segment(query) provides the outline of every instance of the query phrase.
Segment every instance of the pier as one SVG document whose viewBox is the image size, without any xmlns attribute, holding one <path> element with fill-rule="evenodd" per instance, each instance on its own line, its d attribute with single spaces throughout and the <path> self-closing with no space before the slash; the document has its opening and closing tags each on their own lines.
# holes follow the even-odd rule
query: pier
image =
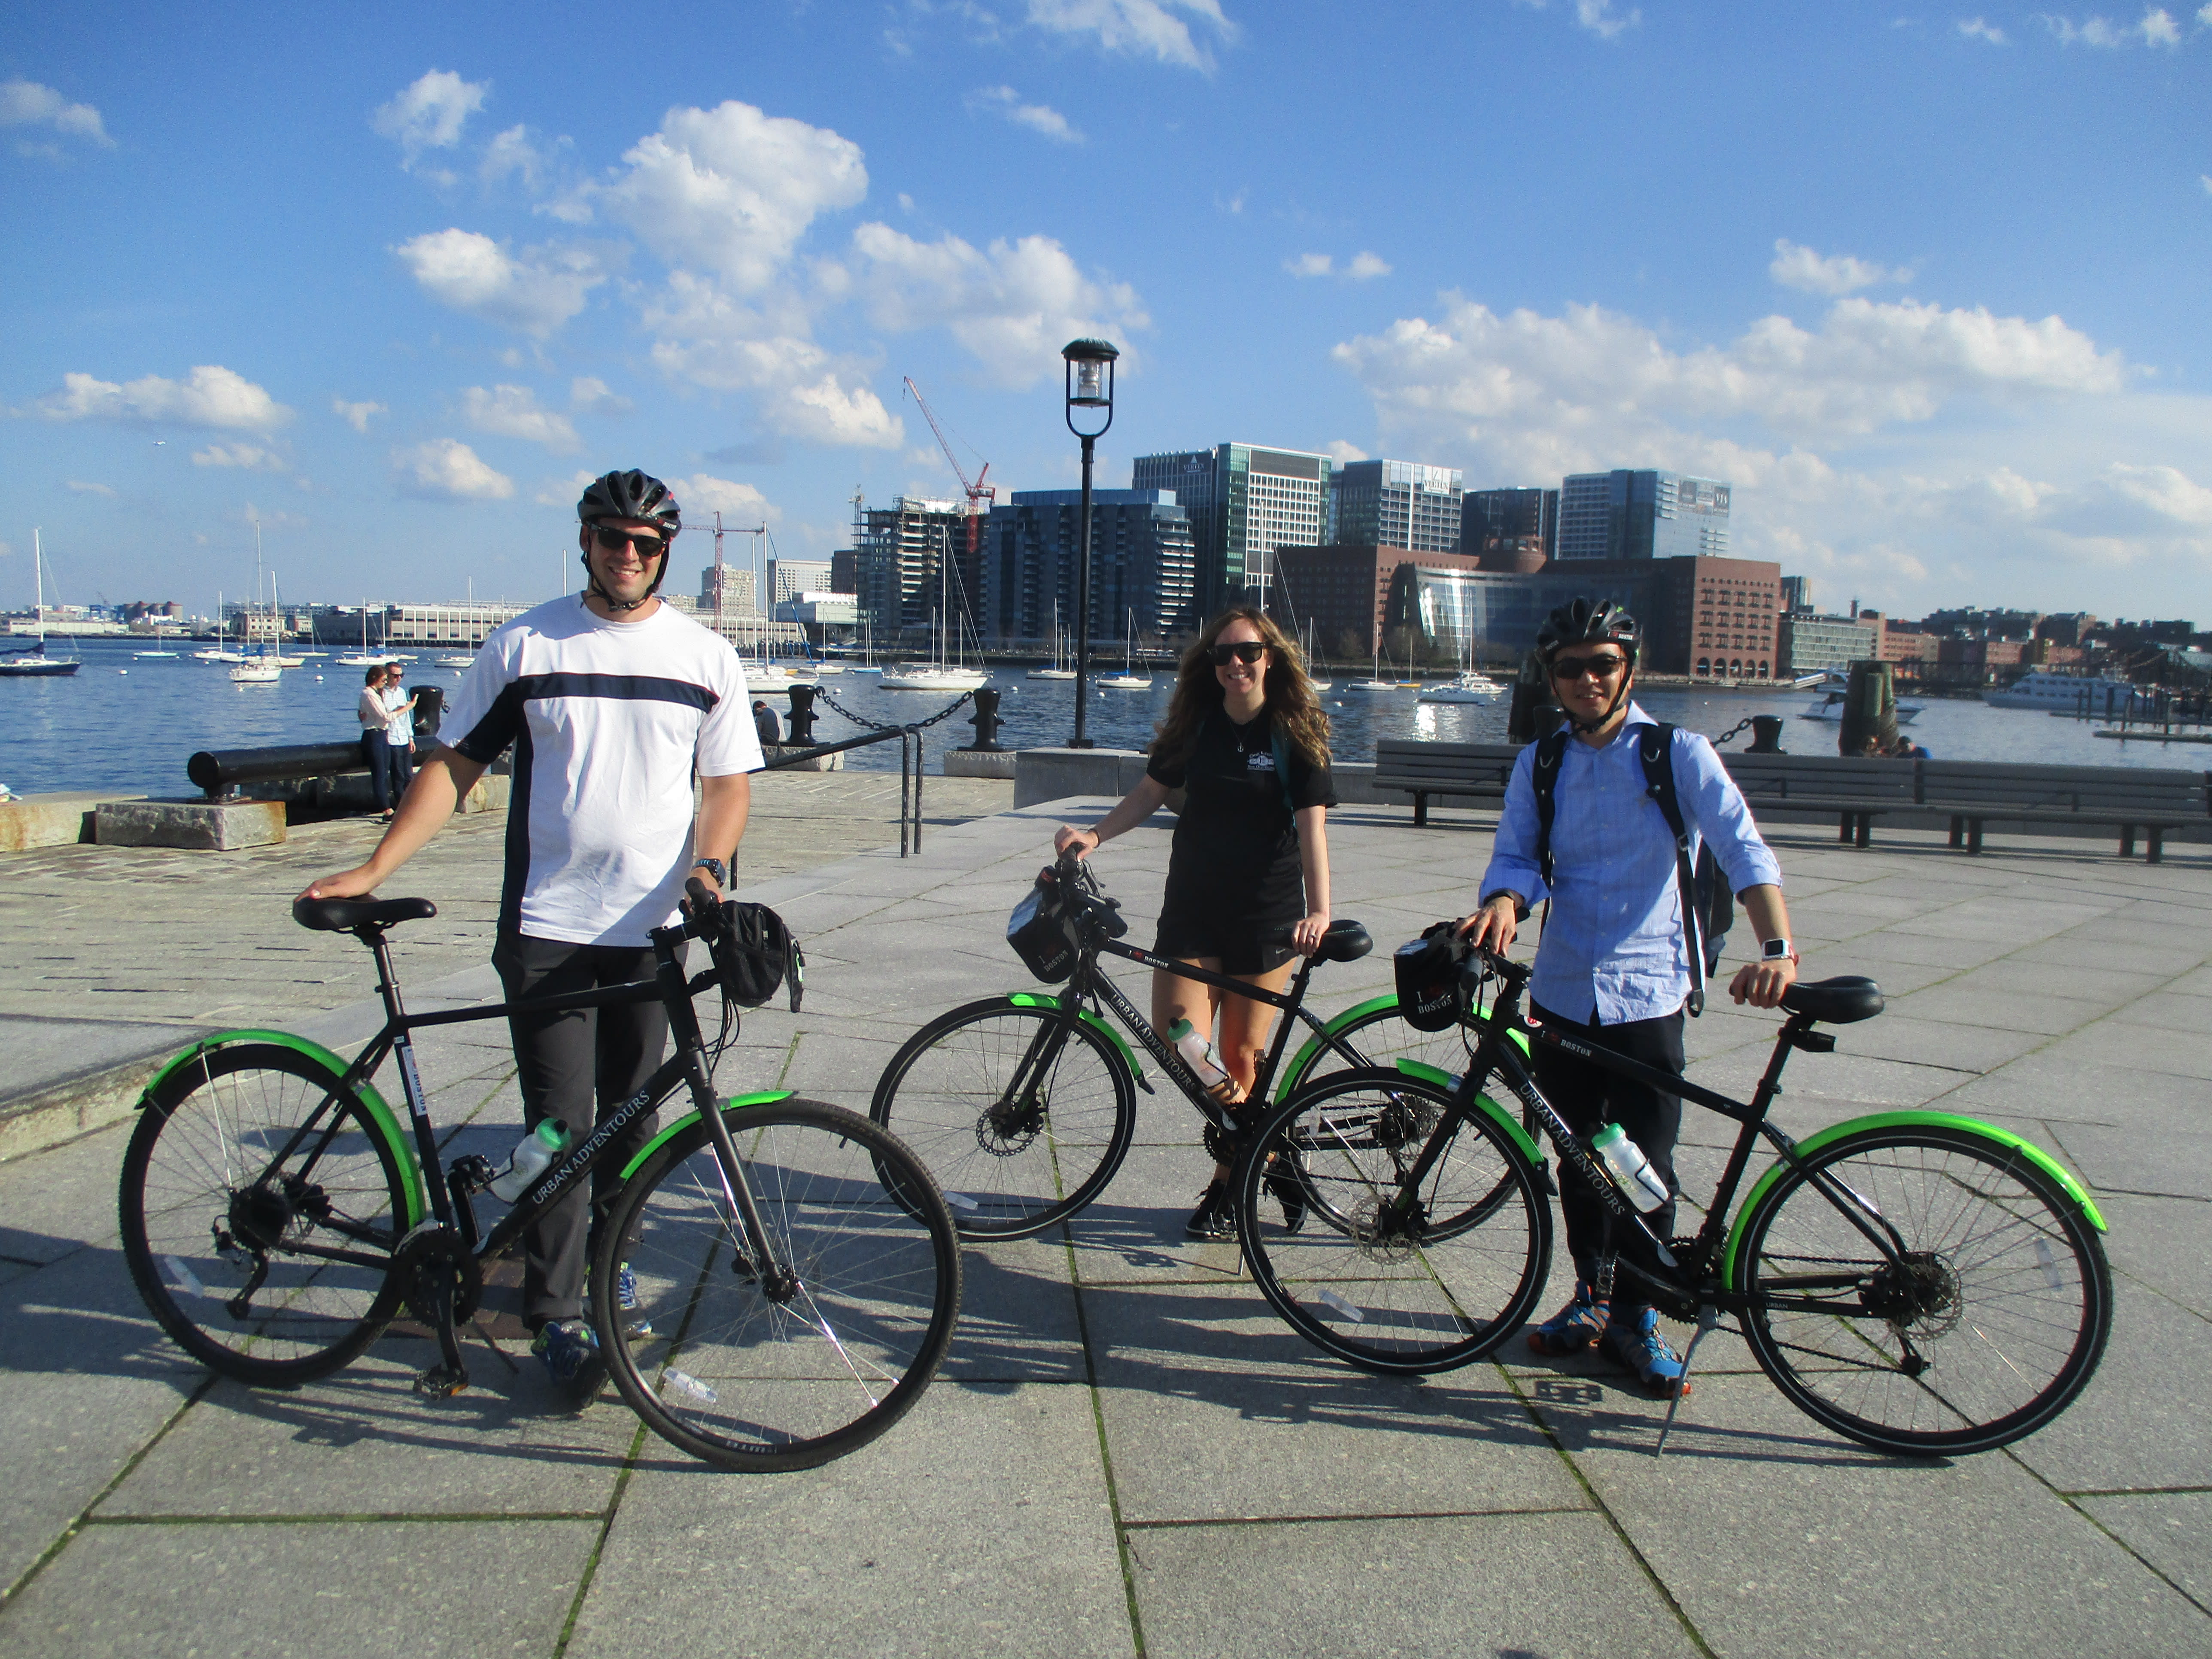
<svg viewBox="0 0 2212 1659">
<path fill-rule="evenodd" d="M 1145 1098 L 1135 1151 L 1112 1189 L 1061 1236 L 968 1249 L 964 1317 L 938 1384 L 888 1437 L 821 1470 L 757 1478 L 710 1472 L 646 1435 L 611 1391 L 578 1413 L 553 1396 L 495 1297 L 467 1395 L 433 1407 L 408 1390 L 426 1346 L 393 1335 L 337 1376 L 286 1395 L 215 1382 L 160 1337 L 124 1273 L 113 1221 L 122 1121 L 0 1162 L 0 1348 L 10 1373 L 0 1413 L 0 1655 L 419 1648 L 572 1656 L 647 1652 L 1258 1655 L 1330 1651 L 1828 1655 L 1838 1652 L 2184 1653 L 2212 1646 L 2212 1432 L 2197 1393 L 2212 1370 L 2212 1290 L 2204 1218 L 2212 1199 L 2212 857 L 2191 842 L 2155 867 L 2116 860 L 2105 840 L 2042 837 L 1964 859 L 1935 830 L 1902 830 L 1867 851 L 1836 846 L 1831 826 L 1772 826 L 1808 975 L 1873 974 L 1890 1006 L 1794 1067 L 1779 1118 L 1794 1133 L 1886 1107 L 1931 1104 L 2016 1128 L 2079 1173 L 2110 1223 L 2118 1316 L 2100 1372 L 2065 1417 L 2008 1451 L 1944 1462 L 1883 1458 L 1831 1437 L 1782 1401 L 1730 1334 L 1708 1340 L 1665 1456 L 1650 1450 L 1663 1411 L 1600 1360 L 1539 1361 L 1516 1339 L 1488 1362 L 1416 1382 L 1364 1376 L 1309 1348 L 1267 1311 L 1228 1246 L 1181 1237 L 1206 1162 L 1179 1103 Z M 864 1109 L 883 1061 L 923 1019 L 959 1001 L 1029 982 L 1001 934 L 1060 821 L 1096 817 L 1102 798 L 1011 805 L 1008 784 L 931 780 L 931 832 L 918 858 L 895 855 L 896 778 L 849 773 L 762 777 L 738 879 L 791 921 L 810 956 L 805 1010 L 751 1012 L 720 1086 L 781 1085 Z M 108 1042 L 175 1047 L 204 1026 L 267 1019 L 344 1047 L 372 1030 L 366 951 L 291 925 L 284 905 L 308 876 L 357 858 L 374 831 L 338 823 L 235 854 L 79 847 L 11 855 L 0 915 L 10 1085 L 55 1080 Z M 1381 949 L 1315 978 L 1331 1008 L 1382 990 L 1392 944 L 1466 903 L 1491 842 L 1486 813 L 1352 805 L 1331 815 L 1338 915 L 1365 921 Z M 496 815 L 457 821 L 406 872 L 441 912 L 394 937 L 411 1001 L 482 997 L 501 823 Z M 520 1119 L 502 1031 L 465 1026 L 424 1035 L 422 1065 L 455 1153 L 511 1145 Z M 1776 1022 L 1720 1002 L 1688 1030 L 1694 1077 L 1745 1092 Z M 1109 846 L 1097 867 L 1148 937 L 1170 838 L 1165 818 Z M 1692 1111 L 1679 1161 L 1692 1192 L 1715 1171 L 1723 1124 Z"/>
</svg>

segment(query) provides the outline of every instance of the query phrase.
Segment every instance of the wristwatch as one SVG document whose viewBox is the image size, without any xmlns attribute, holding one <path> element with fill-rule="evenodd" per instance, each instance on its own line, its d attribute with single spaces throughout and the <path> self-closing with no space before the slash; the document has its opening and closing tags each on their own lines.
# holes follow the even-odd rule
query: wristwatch
<svg viewBox="0 0 2212 1659">
<path fill-rule="evenodd" d="M 1764 940 L 1761 955 L 1763 960 L 1771 961 L 1787 959 L 1795 962 L 1797 958 L 1790 940 L 1785 937 Z"/>
<path fill-rule="evenodd" d="M 726 884 L 726 871 L 722 860 L 710 857 L 702 857 L 694 860 L 692 868 L 704 868 L 710 873 L 718 887 Z"/>
</svg>

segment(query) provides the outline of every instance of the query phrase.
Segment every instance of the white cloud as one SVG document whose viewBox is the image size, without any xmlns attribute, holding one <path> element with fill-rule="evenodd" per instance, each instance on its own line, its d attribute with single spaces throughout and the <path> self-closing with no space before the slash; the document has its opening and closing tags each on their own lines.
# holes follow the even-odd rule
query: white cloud
<svg viewBox="0 0 2212 1659">
<path fill-rule="evenodd" d="M 1576 21 L 1579 27 L 1607 40 L 1613 40 L 1627 30 L 1641 23 L 1641 9 L 1632 7 L 1625 15 L 1616 15 L 1612 10 L 1612 0 L 1576 0 Z"/>
<path fill-rule="evenodd" d="M 1365 281 L 1391 274 L 1394 268 L 1379 256 L 1370 251 L 1360 251 L 1340 269 L 1330 254 L 1309 252 L 1284 261 L 1284 269 L 1296 277 L 1303 279 L 1336 276 L 1346 281 Z"/>
<path fill-rule="evenodd" d="M 112 498 L 117 495 L 117 492 L 112 487 L 99 482 L 70 479 L 65 481 L 65 488 L 75 493 L 93 495 Z"/>
<path fill-rule="evenodd" d="M 1001 85 L 973 92 L 965 101 L 969 110 L 984 109 L 994 111 L 1010 121 L 1061 143 L 1084 143 L 1084 134 L 1073 128 L 1062 114 L 1045 105 L 1023 103 L 1019 94 L 1011 86 Z"/>
<path fill-rule="evenodd" d="M 2079 43 L 2102 49 L 2116 49 L 2125 45 L 2128 33 L 2124 28 L 2100 15 L 2091 15 L 2077 27 L 2069 17 L 2050 15 L 2039 15 L 2041 21 L 2063 46 L 2070 46 Z"/>
<path fill-rule="evenodd" d="M 387 406 L 377 401 L 349 402 L 341 398 L 332 398 L 331 410 L 360 434 L 367 434 L 369 422 L 374 416 L 388 412 Z"/>
<path fill-rule="evenodd" d="M 787 295 L 769 308 L 745 307 L 707 278 L 680 271 L 672 276 L 664 295 L 647 306 L 643 320 L 656 337 L 652 356 L 665 374 L 714 391 L 744 391 L 757 393 L 762 420 L 779 434 L 825 446 L 896 448 L 902 440 L 902 426 L 866 386 L 861 364 L 835 356 L 809 337 L 804 310 Z"/>
<path fill-rule="evenodd" d="M 1370 459 L 1365 451 L 1344 440 L 1335 440 L 1326 445 L 1325 449 L 1340 466 Z"/>
<path fill-rule="evenodd" d="M 465 388 L 462 394 L 463 413 L 473 429 L 493 435 L 508 437 L 538 443 L 559 453 L 581 448 L 580 441 L 567 416 L 539 407 L 531 388 L 502 383 L 489 390 L 474 386 Z"/>
<path fill-rule="evenodd" d="M 114 141 L 106 134 L 99 110 L 88 104 L 69 102 L 60 93 L 45 85 L 18 77 L 0 82 L 0 126 L 45 125 L 64 136 L 87 139 L 104 147 L 114 148 Z"/>
<path fill-rule="evenodd" d="M 2180 28 L 2170 14 L 2160 8 L 2148 8 L 2136 26 L 2136 32 L 2140 33 L 2148 46 L 2172 49 L 2178 47 L 2181 36 Z"/>
<path fill-rule="evenodd" d="M 1133 288 L 1087 278 L 1058 242 L 1042 234 L 994 242 L 982 252 L 951 234 L 927 245 L 877 222 L 858 228 L 852 240 L 870 316 L 878 326 L 895 332 L 944 325 L 1000 385 L 1019 389 L 1060 372 L 1060 349 L 1069 338 L 1101 334 L 1126 347 L 1127 334 L 1151 325 Z"/>
<path fill-rule="evenodd" d="M 681 507 L 687 528 L 704 526 L 711 530 L 714 514 L 721 513 L 730 531 L 753 525 L 776 526 L 781 522 L 781 511 L 751 484 L 718 478 L 703 473 L 670 481 Z"/>
<path fill-rule="evenodd" d="M 455 72 L 434 70 L 428 72 L 373 113 L 373 130 L 400 145 L 404 165 L 412 168 L 426 150 L 456 147 L 468 117 L 483 107 L 490 82 L 471 83 Z"/>
<path fill-rule="evenodd" d="M 1821 256 L 1810 248 L 1778 238 L 1775 244 L 1776 256 L 1769 267 L 1769 276 L 1778 284 L 1835 298 L 1866 287 L 1911 279 L 1911 270 L 1902 267 L 1893 269 L 1845 255 Z"/>
<path fill-rule="evenodd" d="M 1307 252 L 1285 261 L 1284 267 L 1290 274 L 1300 278 L 1322 277 L 1332 274 L 1334 268 L 1333 257 L 1326 253 Z"/>
<path fill-rule="evenodd" d="M 617 416 L 631 413 L 635 407 L 632 400 L 613 393 L 604 381 L 595 377 L 584 376 L 573 379 L 570 391 L 570 407 L 575 413 L 606 416 Z"/>
<path fill-rule="evenodd" d="M 452 439 L 434 439 L 407 449 L 392 451 L 392 459 L 396 481 L 405 493 L 434 500 L 486 501 L 507 499 L 514 494 L 514 482 L 483 462 L 468 445 Z"/>
<path fill-rule="evenodd" d="M 1203 70 L 1212 70 L 1214 62 L 1210 46 L 1193 36 L 1193 21 L 1225 44 L 1236 39 L 1237 28 L 1224 14 L 1218 0 L 1028 0 L 1028 21 L 1054 34 L 1094 37 L 1102 49 Z"/>
<path fill-rule="evenodd" d="M 782 271 L 805 230 L 823 211 L 856 205 L 866 197 L 867 178 L 860 147 L 833 131 L 730 100 L 712 110 L 678 108 L 669 110 L 659 131 L 641 140 L 623 156 L 629 170 L 598 192 L 614 216 L 630 226 L 658 256 L 671 265 L 709 271 L 742 294 L 761 291 Z"/>
<path fill-rule="evenodd" d="M 124 384 L 106 382 L 83 373 L 66 373 L 62 389 L 39 400 L 40 412 L 52 420 L 100 419 L 137 422 L 159 422 L 264 432 L 290 420 L 292 410 L 276 402 L 264 389 L 224 367 L 196 366 L 182 382 L 150 375 Z"/>
<path fill-rule="evenodd" d="M 580 469 L 564 479 L 552 479 L 542 483 L 532 499 L 539 505 L 573 509 L 598 475 L 586 469 Z"/>
<path fill-rule="evenodd" d="M 2007 37 L 2002 27 L 1989 23 L 1981 16 L 1978 15 L 1970 20 L 1959 20 L 1956 25 L 1958 33 L 1964 38 L 1981 40 L 1992 46 L 2007 45 Z"/>
<path fill-rule="evenodd" d="M 264 447 L 245 443 L 214 444 L 192 454 L 191 462 L 195 466 L 254 470 L 282 472 L 289 470 L 289 465 L 282 457 Z"/>
<path fill-rule="evenodd" d="M 607 279 L 599 255 L 580 246 L 526 248 L 519 258 L 509 252 L 506 245 L 477 233 L 450 228 L 418 236 L 393 250 L 425 291 L 443 304 L 544 339 L 584 307 L 590 291 Z"/>
<path fill-rule="evenodd" d="M 1364 281 L 1391 274 L 1393 267 L 1373 252 L 1363 251 L 1355 255 L 1346 268 L 1346 275 L 1350 280 Z"/>
<path fill-rule="evenodd" d="M 2212 174 L 2200 174 L 2200 182 L 2208 195 L 2212 195 Z M 2207 10 L 2212 10 L 2212 6 L 2208 6 Z"/>
<path fill-rule="evenodd" d="M 518 176 L 526 190 L 535 192 L 544 186 L 555 171 L 556 157 L 551 150 L 566 149 L 570 141 L 560 138 L 550 149 L 525 125 L 518 125 L 497 133 L 487 145 L 478 167 L 478 178 L 487 185 L 497 184 L 511 176 Z M 556 209 L 554 216 L 567 216 Z"/>
</svg>

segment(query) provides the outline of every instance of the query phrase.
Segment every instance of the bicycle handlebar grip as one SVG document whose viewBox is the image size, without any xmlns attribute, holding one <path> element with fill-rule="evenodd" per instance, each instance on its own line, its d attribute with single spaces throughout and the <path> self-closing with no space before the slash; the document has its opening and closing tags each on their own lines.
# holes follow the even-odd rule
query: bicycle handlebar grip
<svg viewBox="0 0 2212 1659">
<path fill-rule="evenodd" d="M 712 939 L 721 932 L 722 916 L 720 907 L 705 884 L 698 877 L 687 878 L 684 891 L 690 906 L 690 919 L 697 936 Z"/>
</svg>

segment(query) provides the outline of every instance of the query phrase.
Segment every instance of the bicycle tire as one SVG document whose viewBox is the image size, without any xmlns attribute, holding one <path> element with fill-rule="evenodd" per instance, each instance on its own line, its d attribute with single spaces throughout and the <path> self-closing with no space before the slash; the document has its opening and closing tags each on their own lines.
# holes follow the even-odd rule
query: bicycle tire
<svg viewBox="0 0 2212 1659">
<path fill-rule="evenodd" d="M 927 1024 L 897 1050 L 876 1085 L 869 1115 L 901 1135 L 944 1188 L 960 1233 L 969 1237 L 1009 1239 L 1031 1236 L 1080 1211 L 1110 1182 L 1129 1152 L 1135 1127 L 1135 1082 L 1130 1067 L 1110 1039 L 1085 1021 L 1074 1024 L 1048 1071 L 1043 1101 L 1007 1099 L 1026 1056 L 1064 1018 L 1060 1011 L 1001 996 L 962 1006 Z"/>
<path fill-rule="evenodd" d="M 1278 1314 L 1316 1346 L 1364 1370 L 1392 1375 L 1421 1375 L 1469 1364 L 1492 1352 L 1527 1320 L 1548 1273 L 1553 1227 L 1548 1198 L 1526 1155 L 1484 1114 L 1462 1111 L 1444 1088 L 1381 1067 L 1327 1074 L 1262 1121 L 1234 1176 L 1240 1236 L 1254 1280 Z M 1381 1220 L 1428 1143 L 1440 1136 L 1444 1142 L 1417 1196 L 1421 1215 L 1445 1212 L 1444 1223 L 1398 1231 Z M 1279 1200 L 1285 1163 L 1295 1168 L 1310 1208 L 1319 1194 L 1336 1194 L 1328 1207 L 1350 1220 L 1347 1229 L 1291 1226 Z M 1408 1110 L 1433 1127 L 1419 1139 L 1374 1131 L 1376 1121 Z"/>
<path fill-rule="evenodd" d="M 921 1163 L 891 1133 L 843 1108 L 795 1098 L 724 1112 L 775 1253 L 799 1276 L 796 1294 L 774 1300 L 748 1270 L 743 1236 L 706 1123 L 697 1121 L 670 1137 L 623 1187 L 595 1249 L 593 1283 L 615 1287 L 629 1267 L 637 1305 L 621 1308 L 615 1295 L 595 1298 L 594 1323 L 614 1381 L 640 1419 L 671 1444 L 721 1468 L 766 1472 L 814 1468 L 862 1447 L 895 1425 L 921 1397 L 945 1352 L 958 1315 L 962 1276 L 958 1241 L 948 1208 Z"/>
<path fill-rule="evenodd" d="M 1882 1449 L 1919 1455 L 1988 1450 L 2034 1431 L 2065 1408 L 2092 1376 L 2109 1334 L 2113 1304 L 2110 1272 L 2094 1230 L 2058 1182 L 2008 1144 L 1953 1127 L 1883 1127 L 1845 1135 L 1806 1160 L 1875 1204 L 1921 1265 L 1909 1280 L 1900 1277 L 1805 1173 L 1791 1169 L 1754 1202 L 1737 1255 L 1739 1283 L 1752 1297 L 1743 1328 L 1755 1360 L 1792 1403 L 1839 1434 Z M 1896 1315 L 1916 1348 L 1934 1363 L 1918 1377 L 1907 1374 Z M 1808 1286 L 1808 1275 L 1844 1283 Z M 1815 1306 L 1776 1305 L 1779 1297 Z"/>
<path fill-rule="evenodd" d="M 161 1328 L 191 1357 L 226 1376 L 258 1386 L 293 1386 L 334 1370 L 360 1354 L 398 1311 L 402 1294 L 387 1269 L 301 1256 L 284 1247 L 307 1242 L 389 1254 L 410 1224 L 407 1165 L 387 1127 L 327 1065 L 290 1048 L 257 1042 L 204 1052 L 163 1079 L 145 1103 L 122 1161 L 118 1211 L 125 1257 L 135 1285 Z M 334 1095 L 328 1121 L 281 1171 L 267 1162 Z M 265 1239 L 268 1274 L 240 1316 L 228 1305 L 247 1289 L 254 1258 L 240 1239 Z"/>
<path fill-rule="evenodd" d="M 1405 1021 L 1394 999 L 1382 1006 L 1366 1006 L 1325 1023 L 1328 1034 L 1344 1041 L 1363 1056 L 1365 1065 L 1388 1069 L 1401 1058 L 1420 1062 L 1454 1076 L 1466 1072 L 1480 1029 L 1469 1023 L 1455 1023 L 1438 1031 L 1422 1031 Z M 1275 1092 L 1278 1103 L 1284 1102 L 1317 1079 L 1353 1067 L 1326 1043 L 1316 1043 L 1293 1059 Z"/>
</svg>

